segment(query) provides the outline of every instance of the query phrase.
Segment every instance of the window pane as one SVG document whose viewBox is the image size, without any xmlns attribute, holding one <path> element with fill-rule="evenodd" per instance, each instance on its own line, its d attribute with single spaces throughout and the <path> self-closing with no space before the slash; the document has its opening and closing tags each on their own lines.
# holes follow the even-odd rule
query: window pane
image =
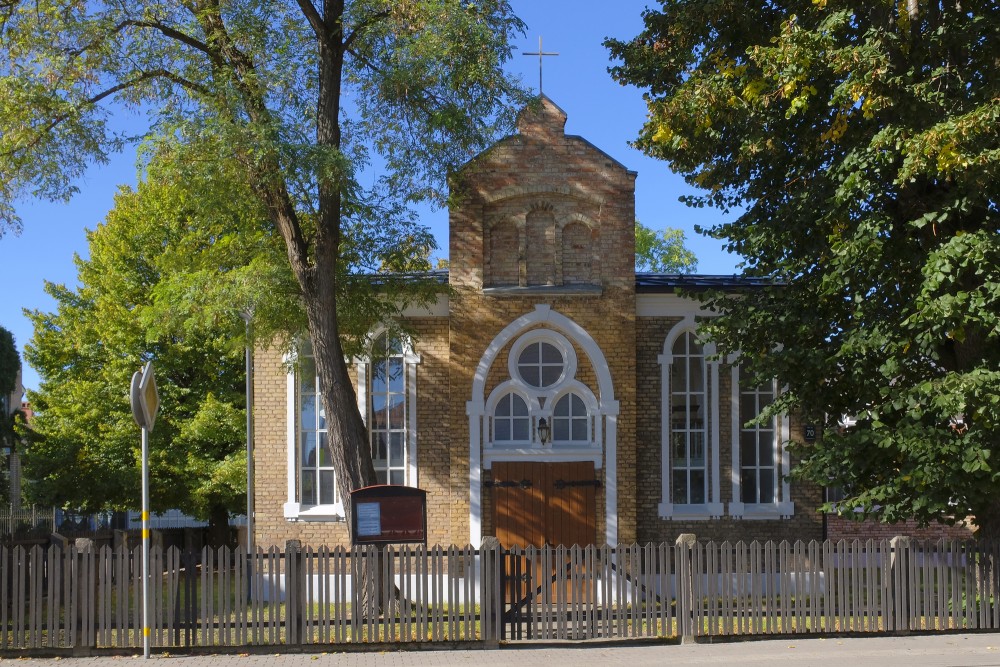
<svg viewBox="0 0 1000 667">
<path fill-rule="evenodd" d="M 528 409 L 525 400 L 517 395 L 511 395 L 511 401 L 513 409 L 512 415 L 517 416 L 528 416 Z"/>
<path fill-rule="evenodd" d="M 543 387 L 548 387 L 556 383 L 559 379 L 563 370 L 561 366 L 542 366 L 541 385 Z"/>
<path fill-rule="evenodd" d="M 760 466 L 773 467 L 774 461 L 772 442 L 770 439 L 766 439 L 762 436 L 759 445 L 759 457 L 758 462 Z"/>
<path fill-rule="evenodd" d="M 540 353 L 538 344 L 530 344 L 524 348 L 520 355 L 518 362 L 519 364 L 537 364 L 540 359 Z"/>
<path fill-rule="evenodd" d="M 389 428 L 394 429 L 402 429 L 404 426 L 404 401 L 402 396 L 391 396 L 388 412 L 389 424 Z"/>
<path fill-rule="evenodd" d="M 312 430 L 316 428 L 316 403 L 312 400 L 312 396 L 307 397 L 311 399 L 307 401 L 305 395 L 301 404 L 300 417 L 300 428 L 305 429 Z"/>
<path fill-rule="evenodd" d="M 517 441 L 529 441 L 529 420 L 526 418 L 517 418 L 513 420 L 513 439 Z"/>
<path fill-rule="evenodd" d="M 769 469 L 762 469 L 760 472 L 760 503 L 774 503 L 774 483 L 773 470 Z"/>
<path fill-rule="evenodd" d="M 587 441 L 587 419 L 574 419 L 572 423 L 572 441 L 583 442 Z"/>
<path fill-rule="evenodd" d="M 756 417 L 759 413 L 756 404 L 756 395 L 751 393 L 749 394 L 745 393 L 741 395 L 740 404 L 740 418 L 741 426 L 745 426 L 748 422 Z"/>
<path fill-rule="evenodd" d="M 741 502 L 749 504 L 757 504 L 756 482 L 757 481 L 754 469 L 744 469 L 741 475 Z"/>
<path fill-rule="evenodd" d="M 704 466 L 705 462 L 705 453 L 704 442 L 702 433 L 690 433 L 690 460 L 692 466 Z"/>
<path fill-rule="evenodd" d="M 570 404 L 569 400 L 570 396 L 564 396 L 555 404 L 553 412 L 555 416 L 568 416 L 570 412 Z"/>
<path fill-rule="evenodd" d="M 742 432 L 740 435 L 740 458 L 742 466 L 752 466 L 756 464 L 757 442 L 755 433 L 751 431 L 749 432 Z"/>
<path fill-rule="evenodd" d="M 676 360 L 671 366 L 671 392 L 685 392 L 687 389 L 687 381 L 685 371 L 686 367 L 683 363 L 683 361 L 679 362 Z"/>
<path fill-rule="evenodd" d="M 690 487 L 691 502 L 695 504 L 705 503 L 705 478 L 703 470 L 691 470 L 690 480 L 691 488 Z"/>
<path fill-rule="evenodd" d="M 388 472 L 385 470 L 377 470 L 376 473 L 376 479 L 379 484 L 387 484 L 388 476 Z"/>
<path fill-rule="evenodd" d="M 333 504 L 335 501 L 335 495 L 334 474 L 332 470 L 320 470 L 320 504 Z"/>
<path fill-rule="evenodd" d="M 562 418 L 553 419 L 553 433 L 552 437 L 554 441 L 566 441 L 570 439 L 569 423 L 567 419 Z"/>
<path fill-rule="evenodd" d="M 688 359 L 690 374 L 688 380 L 689 392 L 699 394 L 703 392 L 703 377 L 701 359 L 696 357 Z"/>
<path fill-rule="evenodd" d="M 404 470 L 392 470 L 389 476 L 390 484 L 398 485 L 402 485 L 405 483 L 404 474 Z"/>
<path fill-rule="evenodd" d="M 371 392 L 374 394 L 385 394 L 387 387 L 385 360 L 379 360 L 371 364 Z"/>
<path fill-rule="evenodd" d="M 303 470 L 302 479 L 302 503 L 308 505 L 312 505 L 316 504 L 315 473 L 316 472 Z"/>
<path fill-rule="evenodd" d="M 404 381 L 403 366 L 402 359 L 397 357 L 389 360 L 388 365 L 389 372 L 388 383 L 389 391 L 396 393 L 401 393 L 404 389 L 403 385 Z"/>
<path fill-rule="evenodd" d="M 683 466 L 687 464 L 687 458 L 686 433 L 674 433 L 672 436 L 672 459 L 674 465 L 681 465 Z"/>
<path fill-rule="evenodd" d="M 499 417 L 511 416 L 511 395 L 508 394 L 500 399 L 500 400 L 497 404 L 495 414 Z"/>
<path fill-rule="evenodd" d="M 387 451 L 386 434 L 383 432 L 377 432 L 372 434 L 373 441 L 372 446 L 372 457 L 377 467 L 381 464 L 384 468 L 384 464 L 387 458 Z"/>
<path fill-rule="evenodd" d="M 688 504 L 687 485 L 687 476 L 685 471 L 674 471 L 673 475 L 672 494 L 672 502 L 676 504 Z"/>
<path fill-rule="evenodd" d="M 573 393 L 572 400 L 573 414 L 579 416 L 586 414 L 586 408 L 583 399 Z"/>
<path fill-rule="evenodd" d="M 316 436 L 315 432 L 305 432 L 301 434 L 302 458 L 302 465 L 305 467 L 316 467 Z"/>
<path fill-rule="evenodd" d="M 507 441 L 511 440 L 511 425 L 509 419 L 498 418 L 494 420 L 494 438 L 498 441 Z"/>
<path fill-rule="evenodd" d="M 542 343 L 541 347 L 542 349 L 542 362 L 545 363 L 557 364 L 562 365 L 564 360 L 561 351 L 553 345 L 548 343 Z"/>
<path fill-rule="evenodd" d="M 310 393 L 315 392 L 316 388 L 315 383 L 315 366 L 311 358 L 307 359 L 301 359 L 300 363 L 297 369 L 300 391 L 304 393 Z"/>
<path fill-rule="evenodd" d="M 541 387 L 541 375 L 540 368 L 536 366 L 529 366 L 521 368 L 520 369 L 523 381 L 529 385 L 535 387 Z"/>
<path fill-rule="evenodd" d="M 326 432 L 320 432 L 319 435 L 318 450 L 320 466 L 325 467 L 331 466 L 332 464 L 330 449 L 328 442 L 328 436 Z"/>
<path fill-rule="evenodd" d="M 390 467 L 397 467 L 403 465 L 403 433 L 391 433 L 390 440 L 389 463 Z"/>
</svg>

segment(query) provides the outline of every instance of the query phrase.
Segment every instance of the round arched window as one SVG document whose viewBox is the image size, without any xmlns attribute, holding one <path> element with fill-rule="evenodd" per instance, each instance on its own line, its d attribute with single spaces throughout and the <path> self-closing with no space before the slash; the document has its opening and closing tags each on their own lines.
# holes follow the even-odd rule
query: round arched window
<svg viewBox="0 0 1000 667">
<path fill-rule="evenodd" d="M 530 386 L 542 389 L 550 387 L 557 383 L 562 376 L 565 369 L 565 361 L 561 350 L 556 346 L 546 341 L 533 341 L 525 346 L 518 355 L 517 366 L 518 374 L 524 382 Z"/>
</svg>

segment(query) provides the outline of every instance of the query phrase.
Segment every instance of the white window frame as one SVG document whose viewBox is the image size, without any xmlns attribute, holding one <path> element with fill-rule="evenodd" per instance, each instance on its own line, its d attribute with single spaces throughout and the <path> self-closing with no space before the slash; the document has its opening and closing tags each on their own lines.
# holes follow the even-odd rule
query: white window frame
<svg viewBox="0 0 1000 667">
<path fill-rule="evenodd" d="M 693 315 L 687 315 L 670 329 L 663 345 L 663 352 L 657 357 L 661 370 L 661 501 L 658 507 L 659 517 L 671 520 L 707 520 L 721 518 L 725 509 L 721 499 L 719 448 L 720 438 L 719 411 L 719 361 L 713 358 L 716 353 L 716 345 L 710 342 L 703 344 L 705 394 L 706 400 L 705 412 L 707 441 L 705 445 L 707 462 L 705 467 L 707 492 L 705 503 L 683 504 L 672 502 L 672 476 L 673 472 L 671 447 L 672 423 L 672 400 L 671 373 L 674 360 L 673 351 L 676 341 L 682 336 L 688 334 L 697 335 L 697 324 Z"/>
<path fill-rule="evenodd" d="M 286 383 L 287 450 L 287 495 L 283 510 L 285 519 L 293 521 L 339 521 L 344 519 L 345 515 L 342 499 L 338 496 L 333 504 L 306 505 L 301 502 L 297 483 L 299 459 L 298 444 L 298 390 L 293 353 L 284 357 L 288 369 Z M 406 485 L 418 486 L 417 407 L 417 385 L 416 368 L 422 358 L 412 350 L 412 341 L 405 336 L 400 339 L 404 363 L 406 402 L 406 434 L 404 440 L 404 458 L 406 462 Z M 367 423 L 368 418 L 369 387 L 368 380 L 370 359 L 366 357 L 354 359 L 357 373 L 357 385 L 356 390 L 359 411 Z M 369 340 L 376 341 L 386 331 L 380 328 L 372 333 Z"/>
<path fill-rule="evenodd" d="M 731 368 L 731 421 L 732 443 L 732 472 L 731 476 L 733 500 L 728 506 L 728 513 L 735 518 L 749 520 L 763 520 L 786 519 L 794 517 L 794 503 L 790 500 L 791 488 L 789 480 L 790 466 L 790 455 L 784 444 L 790 440 L 790 421 L 788 415 L 780 415 L 775 417 L 773 452 L 774 456 L 774 468 L 776 477 L 774 502 L 753 504 L 742 502 L 742 465 L 740 447 L 740 435 L 743 428 L 740 413 L 740 399 L 743 392 L 740 385 L 738 360 L 734 356 L 728 360 Z M 775 381 L 772 394 L 777 397 L 779 389 Z"/>
</svg>

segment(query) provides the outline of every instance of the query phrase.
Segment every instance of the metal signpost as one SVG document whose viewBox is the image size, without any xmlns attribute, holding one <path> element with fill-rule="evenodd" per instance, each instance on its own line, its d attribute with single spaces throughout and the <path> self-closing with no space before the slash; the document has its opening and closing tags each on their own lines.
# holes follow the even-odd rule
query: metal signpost
<svg viewBox="0 0 1000 667">
<path fill-rule="evenodd" d="M 142 528 L 142 573 L 143 605 L 143 642 L 144 658 L 150 658 L 150 640 L 149 543 L 150 539 L 149 522 L 149 466 L 148 437 L 153 428 L 159 407 L 159 399 L 152 362 L 147 362 L 143 370 L 135 373 L 132 378 L 130 392 L 131 409 L 135 420 L 142 432 L 141 449 L 142 504 L 141 512 Z"/>
</svg>

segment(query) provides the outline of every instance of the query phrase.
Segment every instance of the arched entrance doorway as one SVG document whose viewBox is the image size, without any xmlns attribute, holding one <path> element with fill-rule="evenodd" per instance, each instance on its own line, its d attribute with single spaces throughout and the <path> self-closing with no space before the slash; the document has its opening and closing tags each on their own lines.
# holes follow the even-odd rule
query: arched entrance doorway
<svg viewBox="0 0 1000 667">
<path fill-rule="evenodd" d="M 618 405 L 604 355 L 592 337 L 574 321 L 543 304 L 510 324 L 491 341 L 477 366 L 471 399 L 467 405 L 470 429 L 470 540 L 479 545 L 483 534 L 484 490 L 492 502 L 491 518 L 496 534 L 506 546 L 518 545 L 615 543 L 617 539 L 617 506 L 616 461 Z M 587 383 L 577 378 L 577 349 L 587 362 Z M 503 351 L 507 351 L 507 373 L 499 373 L 492 367 Z M 596 533 L 601 499 L 603 503 L 605 528 L 603 538 Z M 483 470 L 488 471 L 488 486 L 483 485 Z M 487 378 L 493 376 L 492 384 L 487 393 Z"/>
</svg>

